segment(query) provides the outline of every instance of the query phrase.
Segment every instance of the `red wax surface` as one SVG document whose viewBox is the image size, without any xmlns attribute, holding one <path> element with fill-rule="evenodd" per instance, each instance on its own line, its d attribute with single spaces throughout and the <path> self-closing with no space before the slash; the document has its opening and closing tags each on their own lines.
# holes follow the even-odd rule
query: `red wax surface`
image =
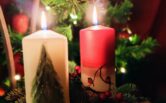
<svg viewBox="0 0 166 103">
<path fill-rule="evenodd" d="M 115 48 L 115 30 L 112 28 L 106 27 L 99 25 L 95 26 L 92 26 L 81 30 L 80 33 L 80 47 L 81 65 L 88 67 L 97 68 L 98 68 L 103 65 L 106 64 L 114 67 L 115 52 L 114 54 Z"/>
</svg>

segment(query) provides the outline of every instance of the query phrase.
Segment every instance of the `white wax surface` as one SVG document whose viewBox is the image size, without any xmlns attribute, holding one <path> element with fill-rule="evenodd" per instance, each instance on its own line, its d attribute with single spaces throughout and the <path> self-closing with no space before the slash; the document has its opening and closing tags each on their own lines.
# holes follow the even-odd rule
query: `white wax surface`
<svg viewBox="0 0 166 103">
<path fill-rule="evenodd" d="M 66 37 L 62 35 L 49 30 L 41 30 L 31 34 L 23 39 L 23 52 L 24 60 L 25 78 L 26 97 L 26 99 L 27 103 L 32 103 L 31 91 L 32 87 L 32 82 L 35 76 L 37 71 L 37 67 L 39 63 L 41 53 L 42 45 L 44 45 L 49 56 L 53 64 L 54 68 L 58 75 L 61 83 L 64 89 L 66 103 L 69 103 L 69 91 L 68 68 L 68 52 L 67 39 Z"/>
</svg>

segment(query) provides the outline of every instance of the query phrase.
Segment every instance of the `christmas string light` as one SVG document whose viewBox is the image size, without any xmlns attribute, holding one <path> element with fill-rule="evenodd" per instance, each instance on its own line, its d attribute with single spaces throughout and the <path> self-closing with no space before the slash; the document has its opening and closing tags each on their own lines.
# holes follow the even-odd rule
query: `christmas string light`
<svg viewBox="0 0 166 103">
<path fill-rule="evenodd" d="M 124 74 L 126 73 L 126 69 L 123 67 L 121 67 L 120 70 L 121 73 Z"/>
<path fill-rule="evenodd" d="M 21 80 L 21 76 L 18 74 L 16 74 L 14 78 L 15 78 L 16 82 L 17 81 Z"/>
</svg>

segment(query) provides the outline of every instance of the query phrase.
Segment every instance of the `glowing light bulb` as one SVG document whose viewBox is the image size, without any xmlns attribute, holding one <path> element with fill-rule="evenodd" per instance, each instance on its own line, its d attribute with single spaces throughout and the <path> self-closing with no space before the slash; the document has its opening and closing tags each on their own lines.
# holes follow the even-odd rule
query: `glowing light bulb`
<svg viewBox="0 0 166 103">
<path fill-rule="evenodd" d="M 131 41 L 134 39 L 130 36 L 129 39 Z"/>
<path fill-rule="evenodd" d="M 74 23 L 72 24 L 75 24 L 76 26 L 77 22 L 76 20 L 72 22 Z"/>
<path fill-rule="evenodd" d="M 46 6 L 45 8 L 48 12 L 51 8 L 49 6 Z"/>
<path fill-rule="evenodd" d="M 75 20 L 79 17 L 75 14 L 72 14 L 71 12 L 70 17 Z"/>
<path fill-rule="evenodd" d="M 115 69 L 115 73 L 117 71 L 116 67 Z"/>
<path fill-rule="evenodd" d="M 15 78 L 16 81 L 19 81 L 21 78 L 22 77 L 18 74 L 16 74 L 14 78 Z"/>
<path fill-rule="evenodd" d="M 121 73 L 125 74 L 126 73 L 126 69 L 123 67 L 121 67 L 120 70 Z"/>
</svg>

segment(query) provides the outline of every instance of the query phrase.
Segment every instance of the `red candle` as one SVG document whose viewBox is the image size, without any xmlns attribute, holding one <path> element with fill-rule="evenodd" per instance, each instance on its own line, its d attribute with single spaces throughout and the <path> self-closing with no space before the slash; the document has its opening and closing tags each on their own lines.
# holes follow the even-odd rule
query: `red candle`
<svg viewBox="0 0 166 103">
<path fill-rule="evenodd" d="M 84 64 L 82 65 L 90 67 L 94 68 L 97 68 L 105 64 L 112 65 L 114 65 L 114 50 L 115 32 L 113 28 L 106 27 L 99 25 L 98 26 L 94 26 L 84 29 L 83 28 L 80 32 L 80 41 L 81 59 L 81 64 Z"/>
<path fill-rule="evenodd" d="M 81 63 L 81 70 L 82 70 L 81 74 L 81 78 L 84 85 L 85 86 L 91 86 L 89 87 L 97 91 L 103 92 L 109 90 L 110 86 L 110 83 L 115 81 L 114 63 L 115 39 L 115 30 L 112 28 L 106 27 L 99 25 L 95 26 L 94 26 L 83 29 L 80 32 L 80 45 Z"/>
<path fill-rule="evenodd" d="M 115 86 L 115 78 L 114 63 L 115 39 L 115 30 L 112 28 L 107 27 L 99 25 L 95 25 L 97 26 L 92 26 L 81 30 L 80 33 L 80 46 L 81 64 L 81 79 L 84 86 L 88 86 L 92 89 L 96 91 L 103 92 L 108 91 L 110 88 Z M 97 24 L 97 13 L 96 8 L 94 5 L 93 12 L 93 23 L 96 24 Z"/>
</svg>

